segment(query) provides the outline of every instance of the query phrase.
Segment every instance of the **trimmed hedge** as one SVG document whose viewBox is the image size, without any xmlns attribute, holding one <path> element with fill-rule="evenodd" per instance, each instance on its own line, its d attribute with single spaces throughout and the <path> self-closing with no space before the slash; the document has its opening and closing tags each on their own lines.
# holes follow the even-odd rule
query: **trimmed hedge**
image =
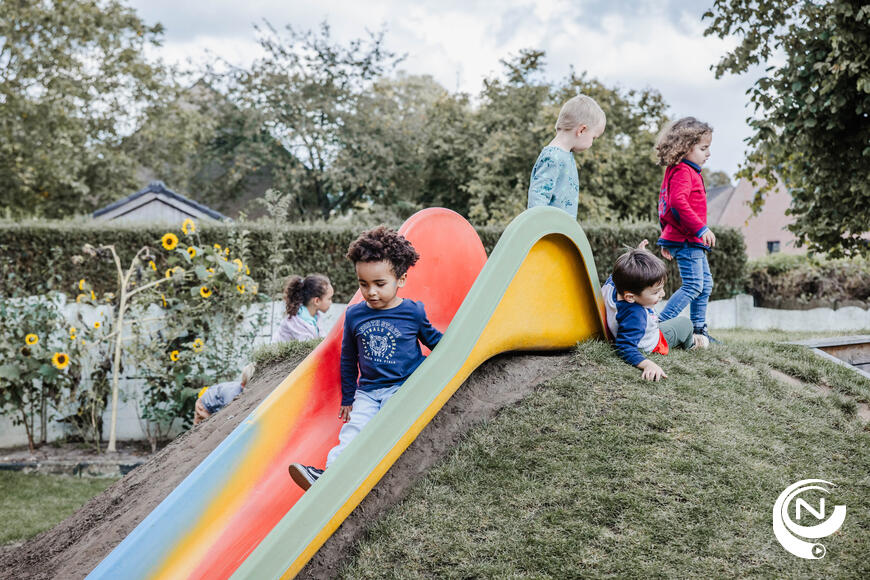
<svg viewBox="0 0 870 580">
<path fill-rule="evenodd" d="M 805 309 L 821 307 L 836 308 L 846 306 L 870 307 L 870 260 L 860 258 L 828 260 L 800 255 L 773 254 L 764 258 L 750 261 L 747 265 L 746 292 L 754 296 L 756 304 L 761 307 L 791 309 Z"/>
<path fill-rule="evenodd" d="M 115 267 L 112 262 L 86 258 L 77 265 L 72 259 L 86 242 L 94 246 L 114 244 L 125 269 L 137 250 L 148 244 L 158 257 L 166 253 L 160 246 L 160 237 L 170 230 L 158 227 L 111 226 L 100 222 L 36 222 L 0 223 L 0 255 L 16 276 L 0 276 L 0 293 L 7 295 L 16 291 L 10 285 L 19 285 L 18 291 L 39 295 L 49 286 L 72 295 L 78 293 L 76 283 L 85 277 L 98 293 L 115 291 Z M 346 302 L 357 289 L 355 274 L 344 256 L 348 246 L 359 233 L 359 227 L 287 225 L 276 232 L 271 226 L 259 223 L 201 226 L 198 233 L 202 244 L 218 243 L 231 248 L 233 258 L 238 256 L 239 237 L 244 233 L 249 255 L 244 258 L 251 269 L 251 277 L 262 283 L 269 277 L 264 274 L 274 247 L 280 247 L 289 272 L 301 274 L 320 272 L 329 276 L 335 288 L 335 301 Z M 650 223 L 635 224 L 585 225 L 584 229 L 592 247 L 601 283 L 605 280 L 617 256 L 646 237 L 654 243 L 659 233 L 658 225 Z M 714 280 L 713 298 L 727 298 L 743 290 L 743 273 L 746 260 L 742 235 L 736 229 L 716 228 L 718 246 L 709 258 Z M 477 229 L 487 252 L 491 252 L 503 230 L 499 228 L 486 227 Z M 680 285 L 675 263 L 670 263 L 668 295 Z M 179 236 L 181 249 L 186 248 L 186 241 L 179 227 L 172 231 Z"/>
</svg>

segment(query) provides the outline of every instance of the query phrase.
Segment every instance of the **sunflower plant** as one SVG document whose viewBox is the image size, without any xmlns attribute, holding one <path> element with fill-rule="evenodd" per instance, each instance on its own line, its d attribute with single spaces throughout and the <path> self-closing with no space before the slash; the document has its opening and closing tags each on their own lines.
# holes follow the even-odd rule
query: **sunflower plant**
<svg viewBox="0 0 870 580">
<path fill-rule="evenodd" d="M 116 266 L 117 284 L 111 317 L 92 330 L 101 332 L 104 340 L 112 345 L 111 386 L 111 415 L 108 451 L 114 451 L 121 366 L 135 368 L 138 375 L 146 379 L 142 392 L 132 394 L 137 401 L 143 425 L 154 447 L 178 424 L 186 425 L 191 415 L 196 391 L 214 376 L 236 371 L 223 368 L 253 348 L 253 339 L 262 322 L 244 325 L 238 323 L 250 305 L 265 299 L 258 294 L 258 283 L 251 277 L 245 232 L 236 234 L 224 244 L 205 245 L 200 239 L 195 222 L 186 219 L 178 229 L 166 232 L 151 246 L 142 247 L 124 270 L 114 246 L 85 246 L 84 252 L 92 257 L 112 260 Z M 101 303 L 84 280 L 80 283 L 78 302 Z"/>
<path fill-rule="evenodd" d="M 58 293 L 34 297 L 17 296 L 0 298 L 0 317 L 3 321 L 0 331 L 0 414 L 9 415 L 14 424 L 24 426 L 31 453 L 41 443 L 47 442 L 48 421 L 55 418 L 64 401 L 74 393 L 81 377 L 81 349 L 78 340 L 78 332 L 74 332 L 76 339 L 69 339 L 69 325 L 62 312 L 62 306 L 65 302 L 64 296 Z"/>
</svg>

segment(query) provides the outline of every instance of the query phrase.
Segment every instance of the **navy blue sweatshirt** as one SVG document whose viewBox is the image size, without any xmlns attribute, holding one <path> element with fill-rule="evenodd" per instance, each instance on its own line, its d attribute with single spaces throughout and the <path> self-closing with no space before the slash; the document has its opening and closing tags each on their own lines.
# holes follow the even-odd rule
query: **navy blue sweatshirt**
<svg viewBox="0 0 870 580">
<path fill-rule="evenodd" d="M 417 339 L 432 350 L 441 339 L 442 333 L 433 327 L 427 318 L 423 303 L 404 298 L 402 303 L 393 308 L 385 310 L 372 309 L 364 302 L 348 307 L 345 316 L 340 365 L 342 392 L 342 406 L 353 404 L 356 388 L 366 391 L 402 384 L 425 359 Z"/>
</svg>

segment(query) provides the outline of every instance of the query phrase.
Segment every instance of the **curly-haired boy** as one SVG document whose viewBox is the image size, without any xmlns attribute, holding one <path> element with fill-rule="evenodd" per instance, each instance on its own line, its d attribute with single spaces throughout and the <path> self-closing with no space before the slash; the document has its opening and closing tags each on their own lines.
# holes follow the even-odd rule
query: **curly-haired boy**
<svg viewBox="0 0 870 580">
<path fill-rule="evenodd" d="M 339 418 L 344 423 L 339 434 L 339 444 L 329 452 L 326 461 L 327 468 L 410 376 L 424 360 L 419 342 L 433 350 L 443 335 L 429 323 L 423 303 L 399 297 L 396 292 L 405 284 L 408 271 L 420 257 L 409 241 L 395 231 L 380 226 L 363 233 L 350 245 L 347 256 L 354 264 L 361 292 L 365 301 L 349 307 L 345 315 L 341 353 L 341 373 L 342 397 Z M 289 467 L 290 475 L 299 486 L 306 490 L 322 475 L 323 470 L 293 462 Z"/>
</svg>

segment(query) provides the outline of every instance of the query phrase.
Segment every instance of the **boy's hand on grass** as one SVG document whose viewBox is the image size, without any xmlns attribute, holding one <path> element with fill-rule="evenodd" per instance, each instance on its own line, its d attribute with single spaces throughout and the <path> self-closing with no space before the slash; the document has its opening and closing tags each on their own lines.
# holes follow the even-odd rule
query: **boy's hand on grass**
<svg viewBox="0 0 870 580">
<path fill-rule="evenodd" d="M 716 243 L 716 236 L 712 231 L 708 229 L 701 237 L 702 242 L 706 245 L 710 247 L 714 247 Z"/>
<path fill-rule="evenodd" d="M 350 414 L 352 407 L 352 405 L 345 406 L 343 404 L 340 408 L 339 415 L 340 420 L 344 423 L 348 422 L 350 418 Z"/>
<path fill-rule="evenodd" d="M 648 244 L 649 243 L 647 239 L 645 239 L 641 241 L 637 247 L 637 249 L 646 249 L 646 247 Z"/>
<path fill-rule="evenodd" d="M 672 255 L 667 248 L 663 247 L 661 249 L 661 253 L 663 257 L 669 261 L 673 259 Z"/>
<path fill-rule="evenodd" d="M 642 370 L 642 378 L 645 380 L 650 380 L 657 381 L 663 378 L 667 378 L 666 374 L 661 367 L 649 359 L 644 360 L 636 366 Z"/>
</svg>

